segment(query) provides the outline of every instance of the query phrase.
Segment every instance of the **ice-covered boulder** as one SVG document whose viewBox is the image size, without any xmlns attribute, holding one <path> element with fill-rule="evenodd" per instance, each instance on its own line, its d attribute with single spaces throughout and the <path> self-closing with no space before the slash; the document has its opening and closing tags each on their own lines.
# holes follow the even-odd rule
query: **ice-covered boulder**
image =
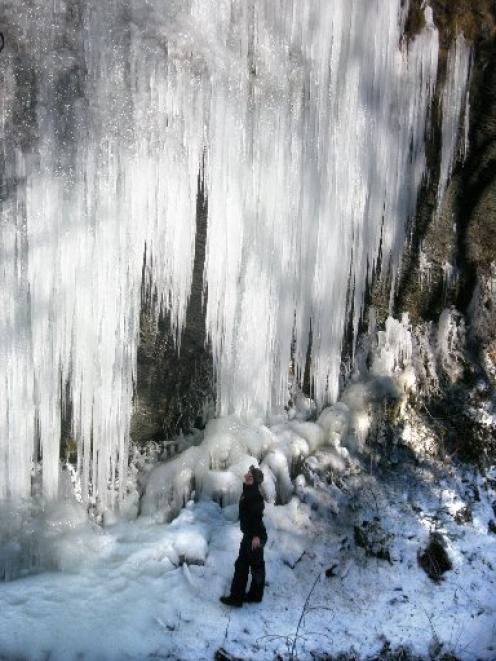
<svg viewBox="0 0 496 661">
<path fill-rule="evenodd" d="M 332 406 L 325 408 L 320 415 L 317 422 L 323 430 L 326 443 L 335 447 L 340 445 L 348 433 L 350 425 L 350 409 L 344 402 L 338 402 Z"/>
</svg>

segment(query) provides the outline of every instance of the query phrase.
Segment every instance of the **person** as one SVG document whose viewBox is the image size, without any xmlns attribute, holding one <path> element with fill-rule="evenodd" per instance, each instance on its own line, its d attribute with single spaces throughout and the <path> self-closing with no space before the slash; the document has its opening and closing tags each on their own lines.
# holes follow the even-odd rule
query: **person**
<svg viewBox="0 0 496 661">
<path fill-rule="evenodd" d="M 263 520 L 264 500 L 259 488 L 264 479 L 263 472 L 252 464 L 244 477 L 243 490 L 239 503 L 239 514 L 240 528 L 243 535 L 240 546 L 229 596 L 222 596 L 219 601 L 228 606 L 241 607 L 244 602 L 254 603 L 262 601 L 265 583 L 264 547 L 267 540 L 267 535 Z M 245 593 L 250 570 L 251 570 L 251 583 L 249 591 Z"/>
</svg>

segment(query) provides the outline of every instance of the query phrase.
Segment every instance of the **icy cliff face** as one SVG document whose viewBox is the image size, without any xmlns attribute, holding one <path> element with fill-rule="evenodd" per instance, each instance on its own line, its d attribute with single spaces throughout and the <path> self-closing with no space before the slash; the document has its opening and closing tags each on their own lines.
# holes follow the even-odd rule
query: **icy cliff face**
<svg viewBox="0 0 496 661">
<path fill-rule="evenodd" d="M 44 494 L 53 498 L 58 492 L 60 424 L 68 393 L 83 497 L 97 499 L 104 510 L 124 492 L 143 276 L 145 287 L 156 292 L 156 311 L 168 310 L 179 345 L 191 283 L 198 173 L 203 167 L 209 210 L 205 280 L 208 331 L 217 376 L 218 412 L 262 416 L 286 402 L 291 342 L 295 339 L 295 373 L 302 374 L 312 322 L 312 371 L 318 403 L 337 398 L 342 340 L 348 313 L 352 312 L 356 333 L 367 283 L 378 264 L 393 281 L 425 168 L 425 129 L 437 78 L 438 36 L 428 7 L 424 31 L 407 44 L 402 38 L 408 3 L 353 0 L 332 2 L 209 0 L 165 4 L 156 0 L 73 0 L 7 2 L 1 12 L 7 46 L 1 55 L 3 165 L 0 234 L 1 377 L 0 382 L 0 498 L 30 495 L 32 458 L 42 455 Z"/>
</svg>

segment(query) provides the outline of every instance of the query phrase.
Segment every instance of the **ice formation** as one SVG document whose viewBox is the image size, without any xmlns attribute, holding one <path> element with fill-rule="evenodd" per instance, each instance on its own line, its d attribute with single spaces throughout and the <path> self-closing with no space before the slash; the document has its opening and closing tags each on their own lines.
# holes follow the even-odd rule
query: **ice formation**
<svg viewBox="0 0 496 661">
<path fill-rule="evenodd" d="M 1 206 L 0 241 L 2 267 L 0 282 L 2 319 L 1 360 L 6 369 L 0 382 L 0 496 L 27 497 L 31 489 L 31 459 L 42 455 L 44 494 L 50 498 L 58 494 L 61 414 L 69 391 L 73 434 L 78 444 L 78 464 L 83 496 L 97 499 L 102 510 L 113 504 L 118 492 L 124 492 L 141 300 L 144 253 L 146 279 L 153 282 L 179 336 L 191 283 L 198 169 L 204 147 L 202 119 L 194 120 L 200 98 L 195 81 L 197 61 L 170 47 L 168 58 L 166 34 L 147 30 L 149 6 L 141 2 L 36 2 L 8 3 L 4 10 L 9 28 L 9 47 L 3 52 L 1 77 L 4 91 L 1 108 L 6 196 Z M 19 124 L 20 102 L 27 104 L 33 115 Z M 164 8 L 161 26 L 176 25 Z"/>
<path fill-rule="evenodd" d="M 209 421 L 201 444 L 189 448 L 173 459 L 157 466 L 147 480 L 145 492 L 141 502 L 141 515 L 162 521 L 172 519 L 193 495 L 198 499 L 214 499 L 224 507 L 237 503 L 241 493 L 243 477 L 250 465 L 260 463 L 265 476 L 264 491 L 267 499 L 274 501 L 278 493 L 282 502 L 287 502 L 293 490 L 290 474 L 293 458 L 300 455 L 307 456 L 310 447 L 305 439 L 305 424 L 301 435 L 292 430 L 296 422 L 269 429 L 265 426 L 248 424 L 233 416 Z M 312 437 L 311 446 L 315 447 L 324 440 L 318 437 L 320 432 L 306 429 L 306 436 Z"/>
<path fill-rule="evenodd" d="M 198 172 L 204 171 L 209 213 L 205 281 L 208 332 L 216 369 L 219 413 L 263 416 L 286 401 L 291 342 L 295 339 L 295 373 L 302 375 L 312 323 L 312 374 L 319 405 L 337 398 L 342 339 L 348 312 L 352 312 L 356 331 L 367 284 L 381 255 L 381 271 L 396 276 L 408 220 L 413 213 L 425 166 L 426 120 L 437 80 L 438 34 L 427 6 L 425 29 L 410 42 L 401 38 L 409 5 L 401 0 L 274 1 L 208 0 L 165 3 L 158 0 L 56 0 L 6 0 L 1 11 L 8 38 L 2 55 L 0 108 L 3 174 L 0 226 L 0 357 L 3 369 L 0 385 L 0 498 L 30 496 L 32 461 L 42 457 L 44 494 L 51 498 L 58 494 L 61 415 L 70 418 L 77 446 L 81 493 L 105 510 L 124 495 L 142 291 L 153 289 L 158 308 L 168 310 L 179 345 L 191 283 Z M 465 41 L 459 40 L 446 98 L 465 97 L 466 75 L 461 73 Z M 449 156 L 457 126 L 446 121 L 443 149 Z"/>
<path fill-rule="evenodd" d="M 399 371 L 411 363 L 412 355 L 412 337 L 408 314 L 403 313 L 401 320 L 397 320 L 392 317 L 388 317 L 385 324 L 385 330 L 377 332 L 378 338 L 378 345 L 373 360 L 372 371 L 375 375 L 382 376 L 392 376 Z"/>
<path fill-rule="evenodd" d="M 371 405 L 394 400 L 404 404 L 408 394 L 416 390 L 414 347 L 417 348 L 408 317 L 405 313 L 401 320 L 388 317 L 385 331 L 378 331 L 369 348 L 373 360 L 370 370 L 366 368 L 344 390 L 339 401 L 323 409 L 315 422 L 307 419 L 315 413 L 307 406 L 297 405 L 284 419 L 276 420 L 269 427 L 255 421 L 247 422 L 234 415 L 209 421 L 205 430 L 204 438 L 172 460 L 168 459 L 153 468 L 146 480 L 140 511 L 141 516 L 160 522 L 172 520 L 190 499 L 203 500 L 214 500 L 224 507 L 236 504 L 240 498 L 243 476 L 251 464 L 259 465 L 265 475 L 261 490 L 269 503 L 287 504 L 296 491 L 301 490 L 302 476 L 297 474 L 305 466 L 307 470 L 325 466 L 338 473 L 343 472 L 356 462 L 356 453 L 363 453 L 372 422 Z M 434 342 L 433 350 L 441 358 L 444 350 L 443 339 L 450 331 L 450 312 L 440 319 L 439 336 Z"/>
<path fill-rule="evenodd" d="M 443 296 L 445 301 L 449 291 L 454 289 L 456 285 L 458 278 L 458 269 L 449 262 L 445 261 L 442 265 L 443 289 Z"/>
<path fill-rule="evenodd" d="M 469 109 L 469 80 L 472 54 L 472 50 L 470 45 L 460 32 L 448 54 L 447 69 L 447 78 L 441 98 L 442 110 L 442 142 L 440 172 L 437 199 L 439 208 L 442 202 L 454 165 L 459 157 L 464 158 L 468 149 Z"/>
<path fill-rule="evenodd" d="M 287 395 L 287 365 L 291 339 L 294 333 L 296 373 L 301 373 L 305 363 L 310 319 L 313 333 L 312 368 L 316 398 L 320 404 L 337 398 L 342 340 L 347 312 L 352 308 L 356 330 L 361 313 L 367 278 L 371 278 L 382 241 L 382 271 L 396 273 L 407 219 L 412 215 L 425 166 L 424 140 L 427 112 L 437 79 L 438 37 L 427 10 L 428 26 L 408 47 L 401 39 L 406 8 L 401 2 L 342 2 L 299 3 L 297 16 L 295 4 L 258 3 L 253 16 L 245 15 L 250 40 L 239 45 L 227 81 L 232 93 L 215 115 L 222 117 L 223 136 L 240 108 L 252 109 L 242 130 L 230 133 L 228 142 L 236 141 L 235 158 L 208 159 L 210 226 L 206 270 L 209 298 L 207 322 L 217 367 L 219 413 L 255 411 L 263 415 L 273 406 L 283 404 Z M 246 61 L 250 62 L 250 76 L 246 76 Z"/>
</svg>

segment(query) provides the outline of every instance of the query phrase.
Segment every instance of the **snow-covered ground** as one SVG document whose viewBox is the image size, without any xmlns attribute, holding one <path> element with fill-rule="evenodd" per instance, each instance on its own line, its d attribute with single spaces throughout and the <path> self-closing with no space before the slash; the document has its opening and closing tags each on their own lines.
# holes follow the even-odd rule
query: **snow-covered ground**
<svg viewBox="0 0 496 661">
<path fill-rule="evenodd" d="M 37 495 L 21 510 L 0 509 L 0 579 L 7 579 L 0 587 L 0 659 L 105 661 L 127 659 L 294 659 L 373 660 L 409 659 L 494 661 L 496 654 L 496 467 L 484 473 L 437 458 L 444 445 L 408 400 L 438 386 L 438 363 L 456 379 L 462 362 L 456 351 L 459 326 L 449 310 L 436 337 L 411 335 L 408 319 L 386 321 L 386 329 L 362 347 L 361 373 L 351 378 L 339 401 L 318 414 L 313 403 L 300 394 L 295 397 L 292 408 L 271 419 L 270 426 L 229 417 L 210 420 L 205 430 L 175 443 L 177 455 L 158 462 L 157 448 L 133 449 L 126 494 L 117 516 L 100 508 L 97 498 L 83 505 L 76 472 L 64 471 L 66 487 L 49 507 Z M 232 610 L 220 604 L 219 597 L 228 592 L 241 535 L 237 519 L 242 477 L 252 462 L 264 471 L 265 519 L 269 537 L 266 548 L 267 586 L 263 603 Z M 451 567 L 433 581 L 419 563 L 434 538 L 441 542 Z M 488 434 L 495 429 L 494 400 L 489 403 L 484 418 Z M 431 563 L 435 571 L 443 557 L 434 557 Z"/>
<path fill-rule="evenodd" d="M 267 505 L 265 517 L 269 535 L 266 551 L 267 583 L 264 602 L 231 610 L 218 603 L 219 596 L 228 592 L 240 537 L 236 504 L 222 508 L 213 501 L 190 502 L 170 524 L 157 524 L 144 517 L 102 528 L 74 517 L 73 505 L 65 505 L 70 527 L 53 523 L 65 519 L 63 504 L 45 519 L 53 524 L 47 545 L 56 571 L 32 575 L 0 585 L 0 659 L 76 659 L 213 659 L 217 649 L 242 659 L 320 658 L 350 651 L 361 659 L 377 655 L 381 649 L 407 647 L 422 657 L 438 658 L 448 650 L 461 660 L 496 659 L 496 535 L 489 532 L 496 473 L 483 477 L 453 470 L 429 460 L 408 460 L 381 472 L 351 471 L 331 485 L 314 488 L 297 479 L 296 495 L 285 505 Z M 443 533 L 453 567 L 437 584 L 418 565 L 418 556 L 433 529 Z M 354 541 L 354 525 L 364 530 L 378 525 L 390 554 L 390 561 L 369 557 Z M 457 524 L 455 517 L 468 504 L 473 520 Z"/>
</svg>

